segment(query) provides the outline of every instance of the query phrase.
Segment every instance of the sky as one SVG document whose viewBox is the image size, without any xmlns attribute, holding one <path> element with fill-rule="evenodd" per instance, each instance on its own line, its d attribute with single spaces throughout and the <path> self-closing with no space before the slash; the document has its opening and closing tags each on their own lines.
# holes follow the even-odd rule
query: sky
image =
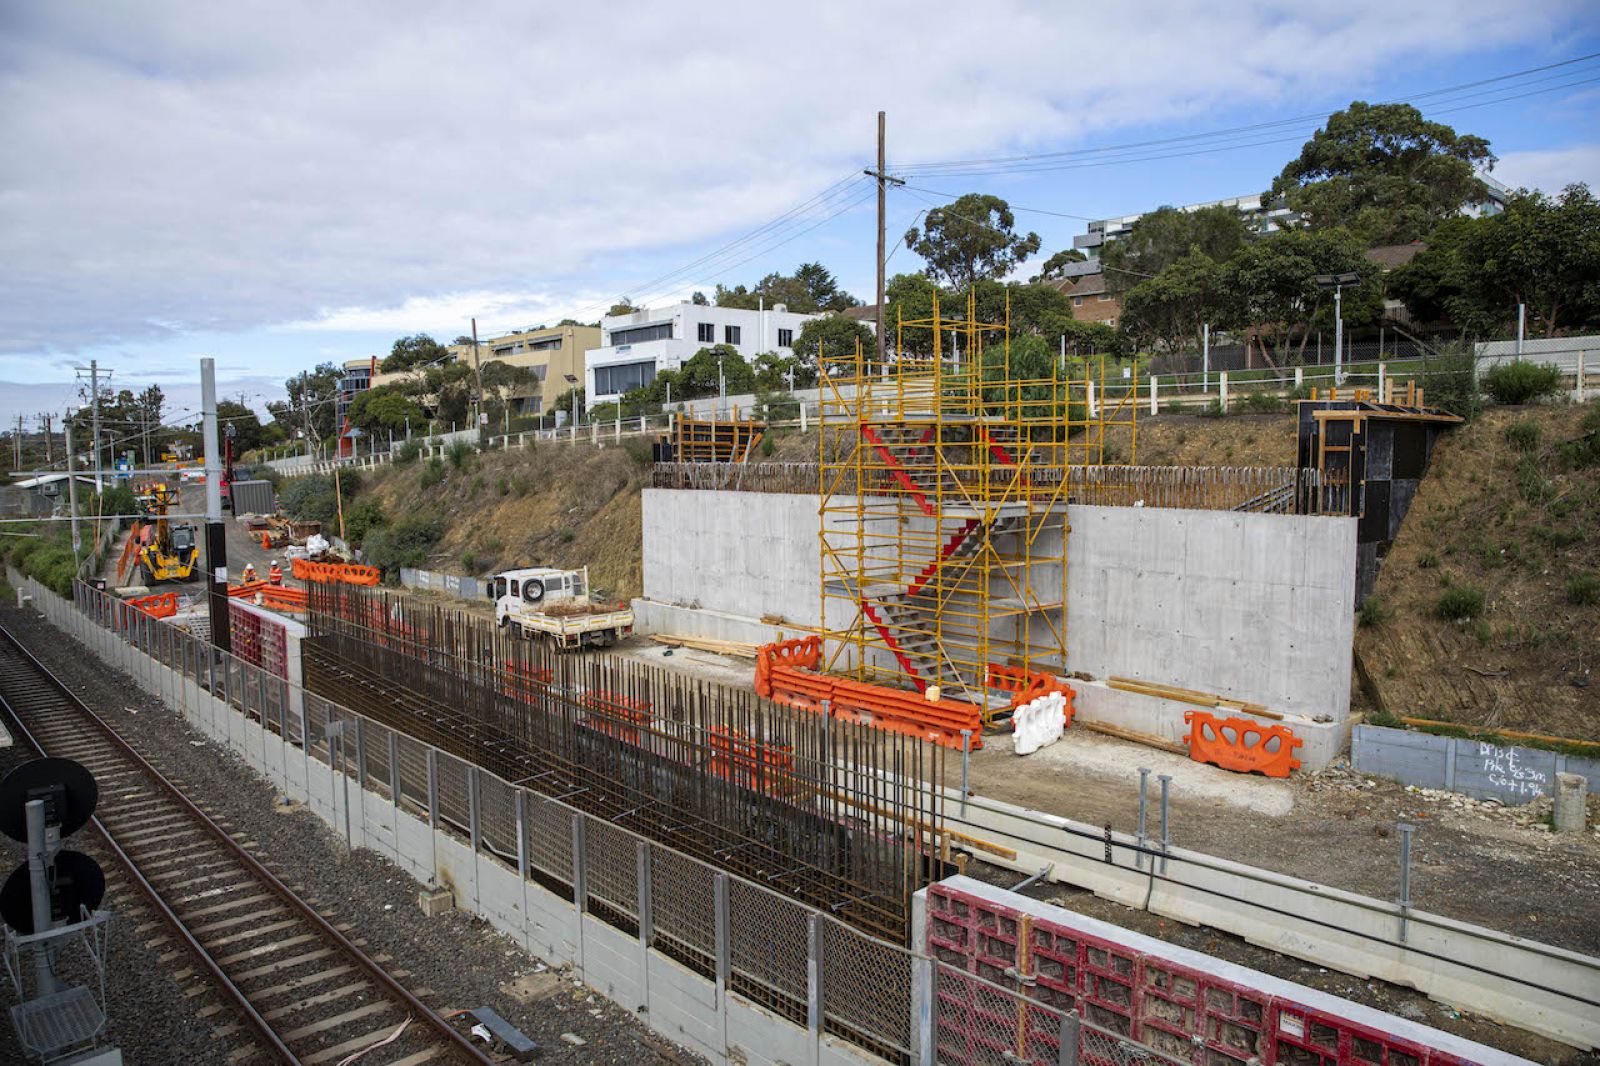
<svg viewBox="0 0 1600 1066">
<path fill-rule="evenodd" d="M 573 317 L 591 322 L 620 297 L 655 305 L 819 260 L 861 298 L 872 296 L 875 217 L 871 182 L 877 110 L 887 111 L 889 169 L 907 179 L 889 198 L 890 274 L 922 267 L 897 238 L 929 207 L 974 190 L 1004 196 L 1048 253 L 1070 247 L 1089 219 L 1262 191 L 1326 114 L 1355 100 L 1414 100 L 1428 116 L 1489 139 L 1501 182 L 1554 192 L 1573 180 L 1600 185 L 1600 57 L 1481 86 L 1470 84 L 1600 53 L 1598 0 L 1460 0 L 1107 4 L 1091 11 L 1050 2 L 815 4 L 810 5 L 496 2 L 201 3 L 59 0 L 0 6 L 0 426 L 72 403 L 77 366 L 99 363 L 117 388 L 159 383 L 180 412 L 197 407 L 199 357 L 216 358 L 221 392 L 263 410 L 288 376 L 321 362 L 384 354 L 397 336 L 424 330 L 447 342 L 477 323 L 481 336 Z"/>
</svg>

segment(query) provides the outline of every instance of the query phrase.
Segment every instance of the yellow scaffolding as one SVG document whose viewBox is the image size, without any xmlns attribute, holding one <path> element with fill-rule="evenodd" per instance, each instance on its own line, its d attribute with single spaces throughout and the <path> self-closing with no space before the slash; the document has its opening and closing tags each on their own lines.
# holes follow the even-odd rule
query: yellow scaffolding
<svg viewBox="0 0 1600 1066">
<path fill-rule="evenodd" d="M 1108 378 L 1103 357 L 1069 362 L 1034 348 L 1014 366 L 1007 299 L 1004 323 L 980 322 L 970 294 L 962 317 L 943 318 L 936 295 L 930 319 L 897 321 L 894 355 L 881 365 L 863 351 L 820 357 L 821 437 L 819 446 L 822 615 L 826 671 L 880 684 L 941 689 L 941 696 L 974 702 L 988 725 L 1010 703 L 1010 692 L 996 684 L 991 665 L 1064 672 L 1069 468 L 1135 458 L 1138 376 Z M 1108 432 L 1128 431 L 1127 456 L 1108 448 Z"/>
</svg>

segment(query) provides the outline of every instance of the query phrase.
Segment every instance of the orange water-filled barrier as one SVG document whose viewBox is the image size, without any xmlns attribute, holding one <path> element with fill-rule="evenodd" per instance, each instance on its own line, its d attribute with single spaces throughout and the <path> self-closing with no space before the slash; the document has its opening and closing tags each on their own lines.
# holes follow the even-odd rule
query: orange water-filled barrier
<svg viewBox="0 0 1600 1066">
<path fill-rule="evenodd" d="M 1270 777 L 1286 778 L 1302 764 L 1294 755 L 1294 749 L 1304 744 L 1288 727 L 1276 724 L 1268 726 L 1253 720 L 1237 717 L 1220 719 L 1204 711 L 1185 711 L 1185 721 L 1191 728 L 1186 741 L 1192 759 L 1238 772 L 1257 772 Z"/>
</svg>

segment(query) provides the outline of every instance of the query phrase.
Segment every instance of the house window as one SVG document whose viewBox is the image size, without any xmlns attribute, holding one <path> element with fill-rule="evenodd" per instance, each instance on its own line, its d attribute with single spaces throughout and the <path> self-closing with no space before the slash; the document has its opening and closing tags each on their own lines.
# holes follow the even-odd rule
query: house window
<svg viewBox="0 0 1600 1066">
<path fill-rule="evenodd" d="M 1110 294 L 1102 293 L 1097 295 L 1097 302 L 1108 302 L 1112 298 Z"/>
<path fill-rule="evenodd" d="M 699 323 L 697 326 L 697 340 L 701 343 L 710 344 L 715 342 L 715 325 L 712 323 Z"/>
<path fill-rule="evenodd" d="M 736 345 L 740 344 L 741 329 L 737 326 L 733 326 L 729 325 L 724 327 L 724 342 L 730 345 Z"/>
<path fill-rule="evenodd" d="M 672 323 L 668 322 L 652 325 L 610 331 L 610 342 L 614 346 L 646 342 L 661 339 L 670 339 L 672 335 Z"/>
<path fill-rule="evenodd" d="M 652 360 L 594 367 L 595 396 L 606 396 L 625 393 L 652 383 L 656 376 L 656 363 Z"/>
<path fill-rule="evenodd" d="M 530 342 L 528 346 L 528 351 L 541 351 L 556 350 L 562 348 L 563 340 L 561 337 L 554 337 Z"/>
<path fill-rule="evenodd" d="M 777 332 L 777 339 L 778 347 L 783 348 L 793 348 L 793 330 L 780 328 Z"/>
<path fill-rule="evenodd" d="M 1074 296 L 1073 299 L 1073 306 L 1082 306 L 1083 300 L 1082 296 Z"/>
</svg>

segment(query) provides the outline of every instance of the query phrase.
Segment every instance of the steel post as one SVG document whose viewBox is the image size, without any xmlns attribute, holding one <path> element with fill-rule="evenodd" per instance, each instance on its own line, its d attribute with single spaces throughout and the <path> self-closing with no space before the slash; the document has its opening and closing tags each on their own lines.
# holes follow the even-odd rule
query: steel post
<svg viewBox="0 0 1600 1066">
<path fill-rule="evenodd" d="M 1148 780 L 1151 770 L 1146 767 L 1138 767 L 1139 779 L 1138 817 L 1136 840 L 1138 849 L 1135 854 L 1136 868 L 1142 868 L 1144 860 L 1144 851 L 1147 840 L 1147 830 Z"/>
<path fill-rule="evenodd" d="M 1397 828 L 1400 838 L 1400 877 L 1399 906 L 1400 910 L 1399 931 L 1399 938 L 1402 943 L 1407 941 L 1410 911 L 1412 906 L 1410 866 L 1411 850 L 1411 837 L 1416 827 L 1406 823 L 1398 823 Z"/>
<path fill-rule="evenodd" d="M 1167 854 L 1170 844 L 1169 801 L 1169 789 L 1172 778 L 1167 774 L 1160 774 L 1158 778 L 1160 785 L 1160 803 L 1161 847 L 1162 853 L 1160 871 L 1164 876 L 1167 871 Z"/>
</svg>

